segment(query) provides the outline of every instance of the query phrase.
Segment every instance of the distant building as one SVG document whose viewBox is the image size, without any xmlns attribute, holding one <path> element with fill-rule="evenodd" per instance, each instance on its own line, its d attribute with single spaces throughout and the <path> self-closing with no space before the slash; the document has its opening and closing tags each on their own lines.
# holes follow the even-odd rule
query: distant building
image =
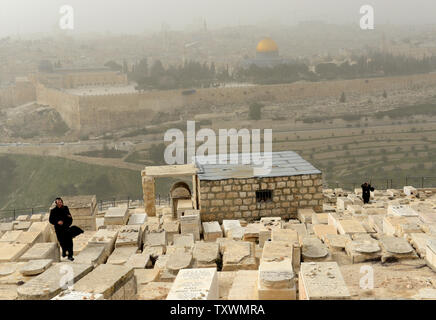
<svg viewBox="0 0 436 320">
<path fill-rule="evenodd" d="M 31 75 L 32 79 L 43 84 L 49 88 L 64 89 L 71 89 L 80 87 L 101 86 L 125 86 L 128 84 L 127 75 L 119 72 L 113 71 L 108 68 L 87 68 L 83 69 L 56 69 L 51 72 L 41 72 Z"/>
<path fill-rule="evenodd" d="M 282 59 L 279 55 L 279 50 L 278 46 L 275 41 L 270 38 L 265 38 L 259 42 L 256 48 L 256 57 L 253 59 L 245 59 L 241 64 L 242 67 L 247 68 L 251 66 L 251 65 L 255 65 L 259 67 L 273 67 L 280 64 L 287 63 L 286 61 Z"/>
</svg>

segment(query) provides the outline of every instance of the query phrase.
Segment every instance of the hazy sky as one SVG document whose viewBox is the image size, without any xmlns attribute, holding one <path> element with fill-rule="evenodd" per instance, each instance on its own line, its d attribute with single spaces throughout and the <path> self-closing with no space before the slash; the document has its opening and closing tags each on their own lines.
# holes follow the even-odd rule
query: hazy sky
<svg viewBox="0 0 436 320">
<path fill-rule="evenodd" d="M 332 23 L 359 23 L 360 16 L 359 7 L 365 4 L 371 4 L 375 10 L 375 23 L 410 24 L 436 23 L 436 1 L 432 0 L 316 0 L 121 0 L 0 0 L 0 36 L 52 31 L 58 26 L 61 15 L 58 11 L 62 5 L 70 5 L 74 8 L 75 20 L 75 32 L 101 32 L 110 31 L 116 33 L 136 33 L 148 30 L 160 30 L 162 23 L 168 24 L 172 30 L 181 30 L 186 26 L 201 18 L 205 18 L 210 28 L 251 24 L 270 21 L 287 25 L 291 25 L 303 20 L 322 20 Z"/>
</svg>

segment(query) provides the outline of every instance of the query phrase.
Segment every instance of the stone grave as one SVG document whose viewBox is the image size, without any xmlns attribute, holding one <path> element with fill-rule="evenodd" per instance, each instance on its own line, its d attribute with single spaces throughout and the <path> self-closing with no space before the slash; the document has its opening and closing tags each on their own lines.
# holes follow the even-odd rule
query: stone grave
<svg viewBox="0 0 436 320">
<path fill-rule="evenodd" d="M 115 247 L 130 246 L 136 246 L 137 248 L 141 248 L 142 246 L 142 235 L 141 226 L 139 225 L 127 225 L 121 227 L 118 233 L 117 238 L 115 243 Z"/>
<path fill-rule="evenodd" d="M 101 264 L 105 263 L 108 257 L 106 250 L 104 245 L 89 245 L 78 254 L 75 258 L 74 263 L 85 264 L 89 264 L 93 266 L 94 268 Z"/>
<path fill-rule="evenodd" d="M 221 238 L 223 235 L 222 229 L 217 221 L 213 221 L 211 222 L 204 222 L 202 223 L 203 229 L 203 235 L 204 241 L 209 241 L 214 243 L 217 238 Z"/>
<path fill-rule="evenodd" d="M 193 257 L 191 253 L 186 251 L 182 249 L 180 249 L 171 254 L 170 254 L 168 258 L 165 266 L 165 270 L 168 270 L 171 274 L 176 275 L 178 274 L 180 270 L 190 268 L 192 265 L 193 260 L 192 259 Z"/>
<path fill-rule="evenodd" d="M 286 258 L 289 259 L 293 262 L 293 252 L 294 248 L 292 244 L 282 241 L 267 241 L 264 245 L 262 252 L 261 258 L 261 262 L 264 261 L 280 261 Z"/>
<path fill-rule="evenodd" d="M 59 247 L 57 243 L 36 243 L 19 258 L 19 261 L 27 261 L 41 259 L 49 259 L 55 262 L 60 262 L 60 254 Z"/>
<path fill-rule="evenodd" d="M 389 205 L 387 210 L 387 214 L 392 216 L 407 217 L 417 217 L 418 215 L 418 213 L 409 206 L 403 205 Z"/>
<path fill-rule="evenodd" d="M 179 234 L 180 232 L 180 222 L 177 220 L 171 220 L 167 219 L 169 220 L 164 220 L 163 225 L 163 229 L 166 233 L 167 237 L 167 241 L 168 243 L 172 243 L 174 240 L 174 236 Z"/>
<path fill-rule="evenodd" d="M 252 270 L 257 269 L 257 266 L 254 249 L 254 244 L 250 242 L 240 241 L 233 241 L 226 243 L 224 250 L 223 259 L 223 264 L 222 271 Z"/>
<path fill-rule="evenodd" d="M 0 244 L 0 262 L 11 262 L 18 261 L 19 258 L 29 249 L 29 245 L 27 244 L 23 244 L 9 243 L 3 242 L 1 243 Z"/>
<path fill-rule="evenodd" d="M 130 267 L 134 269 L 145 269 L 150 263 L 150 256 L 147 252 L 143 253 L 138 253 L 131 255 L 127 261 L 124 265 L 128 267 Z"/>
<path fill-rule="evenodd" d="M 403 189 L 404 194 L 407 196 L 416 196 L 418 194 L 418 190 L 412 186 L 404 186 Z"/>
<path fill-rule="evenodd" d="M 96 223 L 96 215 L 98 212 L 97 200 L 95 195 L 88 195 L 84 196 L 63 197 L 64 205 L 68 207 L 73 219 L 73 224 L 79 227 L 85 231 L 93 231 L 97 230 Z M 52 208 L 55 207 L 53 203 Z"/>
<path fill-rule="evenodd" d="M 337 229 L 339 234 L 345 234 L 352 235 L 358 233 L 367 233 L 366 229 L 363 226 L 358 220 L 354 219 L 344 219 L 342 220 L 338 220 L 337 225 Z"/>
<path fill-rule="evenodd" d="M 331 259 L 327 246 L 321 242 L 321 240 L 315 237 L 308 236 L 303 239 L 302 248 L 302 258 L 304 262 L 319 261 L 325 261 Z"/>
<path fill-rule="evenodd" d="M 222 225 L 223 230 L 224 234 L 225 237 L 229 237 L 229 234 L 230 230 L 235 229 L 240 229 L 241 227 L 240 221 L 238 220 L 223 220 Z"/>
<path fill-rule="evenodd" d="M 410 236 L 410 242 L 411 244 L 415 249 L 421 258 L 425 258 L 427 243 L 431 240 L 436 241 L 436 235 L 434 235 L 423 233 L 411 233 Z"/>
<path fill-rule="evenodd" d="M 325 236 L 330 235 L 336 235 L 337 233 L 337 231 L 335 227 L 331 225 L 323 224 L 319 224 L 317 225 L 313 225 L 313 230 L 315 235 L 321 240 L 325 242 Z"/>
<path fill-rule="evenodd" d="M 436 241 L 434 240 L 430 240 L 427 242 L 426 251 L 425 260 L 427 264 L 432 270 L 436 272 Z"/>
<path fill-rule="evenodd" d="M 193 234 L 196 241 L 200 240 L 201 226 L 201 222 L 200 215 L 198 210 L 190 210 L 189 212 L 185 212 L 185 214 L 184 215 L 180 217 L 180 222 L 181 234 L 193 233 L 191 234 Z"/>
<path fill-rule="evenodd" d="M 337 209 L 340 211 L 345 211 L 349 205 L 353 205 L 353 203 L 349 198 L 343 197 L 338 197 L 337 200 Z"/>
<path fill-rule="evenodd" d="M 127 207 L 112 207 L 110 208 L 109 208 L 104 216 L 104 225 L 108 226 L 109 225 L 126 225 L 126 223 L 128 219 L 128 211 Z"/>
<path fill-rule="evenodd" d="M 93 238 L 97 231 L 83 231 L 85 232 L 81 234 L 74 238 L 74 246 L 73 248 L 74 252 L 74 256 L 77 256 L 83 250 L 88 246 L 88 243 L 91 238 Z"/>
<path fill-rule="evenodd" d="M 131 256 L 137 253 L 138 249 L 136 246 L 120 246 L 122 247 L 117 247 L 108 258 L 107 262 L 105 263 L 110 264 L 119 265 L 123 265 L 128 261 Z"/>
<path fill-rule="evenodd" d="M 12 243 L 16 241 L 23 232 L 22 230 L 15 230 L 13 231 L 6 231 L 4 235 L 0 238 L 0 243 Z"/>
<path fill-rule="evenodd" d="M 60 293 L 63 289 L 63 287 L 68 287 L 68 278 L 67 274 L 71 275 L 71 279 L 75 284 L 78 281 L 92 270 L 92 266 L 87 264 L 61 263 L 55 263 L 43 273 L 33 278 L 21 286 L 17 287 L 18 299 L 21 300 L 47 300 L 51 299 Z"/>
<path fill-rule="evenodd" d="M 129 219 L 128 221 L 128 225 L 142 225 L 146 223 L 147 219 L 147 214 L 145 213 L 135 213 L 131 214 Z"/>
<path fill-rule="evenodd" d="M 138 288 L 137 299 L 140 300 L 165 300 L 167 297 L 173 285 L 172 283 L 168 282 L 149 282 L 149 283 L 142 285 Z"/>
<path fill-rule="evenodd" d="M 271 237 L 272 241 L 283 241 L 285 242 L 293 245 L 293 258 L 292 260 L 294 265 L 294 269 L 295 271 L 299 270 L 299 267 L 301 259 L 301 246 L 299 238 L 297 231 L 296 231 L 292 229 L 273 229 L 272 232 Z"/>
<path fill-rule="evenodd" d="M 118 234 L 118 230 L 100 229 L 88 240 L 88 245 L 104 245 L 106 252 L 108 256 L 111 254 L 115 247 L 115 242 Z"/>
<path fill-rule="evenodd" d="M 227 300 L 257 300 L 257 288 L 258 270 L 241 270 L 236 272 L 235 276 L 228 294 Z"/>
<path fill-rule="evenodd" d="M 41 243 L 43 238 L 43 236 L 42 232 L 33 232 L 28 231 L 21 233 L 18 237 L 15 242 L 16 243 L 29 244 L 27 245 L 31 246 L 37 243 Z"/>
<path fill-rule="evenodd" d="M 313 213 L 312 216 L 312 223 L 313 225 L 322 224 L 328 224 L 328 214 L 326 213 Z"/>
<path fill-rule="evenodd" d="M 216 268 L 203 268 L 201 269 L 184 269 L 179 272 L 176 278 L 166 299 L 169 300 L 219 300 L 219 290 L 217 272 Z"/>
<path fill-rule="evenodd" d="M 36 260 L 32 260 L 28 261 L 25 265 L 21 267 L 18 271 L 22 274 L 26 276 L 33 276 L 41 274 L 51 266 L 53 262 L 53 260 L 49 259 L 40 259 Z"/>
<path fill-rule="evenodd" d="M 40 232 L 42 233 L 42 237 L 41 242 L 55 242 L 57 238 L 56 237 L 53 226 L 47 221 L 43 221 L 39 222 L 33 222 L 31 226 L 28 230 L 28 232 Z"/>
<path fill-rule="evenodd" d="M 292 267 L 292 263 L 291 259 L 286 259 L 286 258 L 281 261 L 262 261 L 259 267 L 258 273 L 257 290 L 257 297 L 261 300 L 296 300 L 296 292 L 295 275 Z"/>
<path fill-rule="evenodd" d="M 91 300 L 89 301 L 96 300 L 104 300 L 104 298 L 102 294 L 96 294 L 67 290 L 60 293 L 60 294 L 50 300 L 63 300 L 72 301 L 77 300 L 84 301 Z"/>
<path fill-rule="evenodd" d="M 196 268 L 217 268 L 217 262 L 220 257 L 219 252 L 219 246 L 217 243 L 207 242 L 198 242 L 194 244 L 193 254 L 193 258 L 194 262 L 193 267 Z"/>
<path fill-rule="evenodd" d="M 301 264 L 301 270 L 299 274 L 299 300 L 339 300 L 350 299 L 351 297 L 347 286 L 340 271 L 338 264 L 335 262 L 310 262 Z"/>
<path fill-rule="evenodd" d="M 303 223 L 312 223 L 312 216 L 317 213 L 311 208 L 299 208 L 297 213 L 297 217 L 300 222 Z"/>
<path fill-rule="evenodd" d="M 407 239 L 390 236 L 385 235 L 380 237 L 379 241 L 381 249 L 383 250 L 382 255 L 382 263 L 390 260 L 391 259 L 399 260 L 402 259 L 412 259 L 419 258 L 415 252 L 412 247 L 407 241 Z"/>
<path fill-rule="evenodd" d="M 91 272 L 79 280 L 74 286 L 74 290 L 76 291 L 103 295 L 104 299 L 115 300 L 130 300 L 136 298 L 136 281 L 134 275 L 134 271 L 132 268 L 124 266 L 109 264 L 101 264 Z"/>
<path fill-rule="evenodd" d="M 166 234 L 165 230 L 160 232 L 149 232 L 145 233 L 144 242 L 144 247 L 162 247 L 163 252 L 167 251 L 166 250 L 166 246 L 167 242 Z"/>
<path fill-rule="evenodd" d="M 375 261 L 380 260 L 381 256 L 382 256 L 381 249 L 376 239 L 368 238 L 364 239 L 351 240 L 346 243 L 345 249 L 348 255 L 351 259 L 351 263 L 359 263 L 367 261 Z"/>
<path fill-rule="evenodd" d="M 29 230 L 29 229 L 33 223 L 32 221 L 16 221 L 18 222 L 14 222 L 14 230 L 18 230 L 25 231 Z"/>
</svg>

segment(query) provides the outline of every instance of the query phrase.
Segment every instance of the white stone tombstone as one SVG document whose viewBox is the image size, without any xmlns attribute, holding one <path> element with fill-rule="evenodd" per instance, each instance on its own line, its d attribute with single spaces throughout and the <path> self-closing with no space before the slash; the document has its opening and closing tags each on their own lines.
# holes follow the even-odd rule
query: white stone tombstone
<svg viewBox="0 0 436 320">
<path fill-rule="evenodd" d="M 389 205 L 388 208 L 388 215 L 396 216 L 409 217 L 414 217 L 418 216 L 418 213 L 413 209 L 409 206 L 405 205 Z"/>
<path fill-rule="evenodd" d="M 338 264 L 335 262 L 311 262 L 307 263 L 302 263 L 299 280 L 299 300 L 335 300 L 350 299 L 350 293 L 341 273 Z"/>
<path fill-rule="evenodd" d="M 203 268 L 201 269 L 184 269 L 180 270 L 167 297 L 167 300 L 219 300 L 219 292 L 217 270 L 214 268 Z"/>
<path fill-rule="evenodd" d="M 204 222 L 202 223 L 203 227 L 203 236 L 205 241 L 214 241 L 218 238 L 221 238 L 223 235 L 222 230 L 218 222 L 216 221 L 212 221 L 214 222 Z"/>
<path fill-rule="evenodd" d="M 108 209 L 104 217 L 104 223 L 106 226 L 109 225 L 125 225 L 127 221 L 128 217 L 128 211 L 127 207 L 113 207 Z"/>
</svg>

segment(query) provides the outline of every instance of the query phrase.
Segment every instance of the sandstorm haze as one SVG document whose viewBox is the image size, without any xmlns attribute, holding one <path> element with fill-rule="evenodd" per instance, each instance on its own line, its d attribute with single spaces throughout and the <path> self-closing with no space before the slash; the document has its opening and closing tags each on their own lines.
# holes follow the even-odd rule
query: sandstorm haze
<svg viewBox="0 0 436 320">
<path fill-rule="evenodd" d="M 98 32 L 127 33 L 141 33 L 145 31 L 159 31 L 164 23 L 174 30 L 183 30 L 201 20 L 206 20 L 209 28 L 218 28 L 229 26 L 267 24 L 282 25 L 294 25 L 302 21 L 311 20 L 320 20 L 334 24 L 358 24 L 360 6 L 367 4 L 374 6 L 376 14 L 376 24 L 433 24 L 436 10 L 436 2 L 428 0 L 405 1 L 387 0 L 361 1 L 357 0 L 330 0 L 326 1 L 302 0 L 239 0 L 235 1 L 227 0 L 216 1 L 212 0 L 131 0 L 127 1 L 107 0 L 73 0 L 69 1 L 55 0 L 34 1 L 24 0 L 3 0 L 0 4 L 0 35 L 7 36 L 30 33 L 51 32 L 57 29 L 59 18 L 59 8 L 63 5 L 71 5 L 75 10 L 75 33 Z"/>
</svg>

